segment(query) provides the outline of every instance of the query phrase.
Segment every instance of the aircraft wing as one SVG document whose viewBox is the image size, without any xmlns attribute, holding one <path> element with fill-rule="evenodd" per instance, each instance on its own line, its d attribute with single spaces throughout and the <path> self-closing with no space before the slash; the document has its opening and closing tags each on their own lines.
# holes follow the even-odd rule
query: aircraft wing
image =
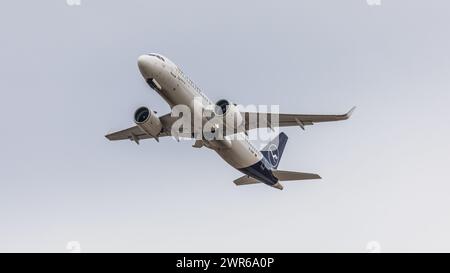
<svg viewBox="0 0 450 273">
<path fill-rule="evenodd" d="M 153 137 L 147 134 L 143 131 L 137 126 L 134 126 L 120 131 L 114 132 L 104 136 L 111 141 L 122 140 L 128 139 L 135 142 L 139 144 L 139 140 L 153 138 Z M 161 137 L 169 136 L 171 135 L 170 131 L 173 123 L 176 121 L 177 117 L 171 117 L 170 113 L 159 117 L 163 126 L 162 133 L 158 136 Z"/>
<path fill-rule="evenodd" d="M 347 113 L 338 115 L 322 115 L 300 114 L 259 113 L 257 112 L 240 112 L 244 118 L 245 122 L 245 130 L 257 129 L 258 128 L 277 127 L 300 126 L 303 130 L 305 125 L 312 125 L 319 122 L 327 122 L 345 120 L 349 118 L 356 107 L 352 107 Z M 276 118 L 278 118 L 278 124 L 276 124 Z M 272 117 L 274 120 L 272 123 Z"/>
</svg>

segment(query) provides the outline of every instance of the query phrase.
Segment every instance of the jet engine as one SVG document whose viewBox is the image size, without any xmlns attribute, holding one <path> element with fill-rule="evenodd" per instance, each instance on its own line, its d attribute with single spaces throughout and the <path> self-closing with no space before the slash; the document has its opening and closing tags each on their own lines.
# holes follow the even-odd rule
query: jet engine
<svg viewBox="0 0 450 273">
<path fill-rule="evenodd" d="M 137 126 L 143 131 L 147 134 L 157 139 L 162 129 L 162 124 L 159 118 L 156 114 L 156 113 L 150 110 L 146 107 L 139 107 L 135 112 L 134 116 L 134 120 Z"/>
<path fill-rule="evenodd" d="M 224 127 L 224 130 L 233 132 L 237 132 L 240 127 L 244 125 L 243 118 L 236 104 L 232 103 L 224 99 L 220 99 L 222 100 L 217 101 L 214 111 L 216 118 L 222 118 Z"/>
</svg>

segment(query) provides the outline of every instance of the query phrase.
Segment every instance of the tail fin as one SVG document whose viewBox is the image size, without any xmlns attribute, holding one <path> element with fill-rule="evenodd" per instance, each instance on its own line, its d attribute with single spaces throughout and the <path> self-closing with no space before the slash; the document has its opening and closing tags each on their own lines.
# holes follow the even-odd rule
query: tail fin
<svg viewBox="0 0 450 273">
<path fill-rule="evenodd" d="M 288 138 L 286 134 L 282 132 L 269 143 L 261 150 L 262 155 L 265 157 L 275 170 L 278 166 L 285 147 Z"/>
</svg>

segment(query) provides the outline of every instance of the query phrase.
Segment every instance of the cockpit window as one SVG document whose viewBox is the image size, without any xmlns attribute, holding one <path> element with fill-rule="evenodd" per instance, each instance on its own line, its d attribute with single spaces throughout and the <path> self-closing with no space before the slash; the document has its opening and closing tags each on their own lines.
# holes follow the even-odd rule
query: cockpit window
<svg viewBox="0 0 450 273">
<path fill-rule="evenodd" d="M 165 62 L 164 58 L 156 54 L 152 54 L 152 53 L 147 55 L 156 57 L 162 61 Z"/>
</svg>

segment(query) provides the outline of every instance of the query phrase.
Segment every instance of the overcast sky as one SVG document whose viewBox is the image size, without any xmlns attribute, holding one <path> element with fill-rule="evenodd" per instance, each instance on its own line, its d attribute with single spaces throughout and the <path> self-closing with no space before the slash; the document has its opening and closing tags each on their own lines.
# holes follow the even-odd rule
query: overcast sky
<svg viewBox="0 0 450 273">
<path fill-rule="evenodd" d="M 382 0 L 380 6 L 369 6 L 365 0 L 255 1 L 142 1 L 81 0 L 81 6 L 69 6 L 65 0 L 39 1 L 16 0 L 3 2 L 0 11 L 1 50 L 0 55 L 0 251 L 66 252 L 67 242 L 78 241 L 83 252 L 112 251 L 141 252 L 366 252 L 368 243 L 375 240 L 383 251 L 450 251 L 450 180 L 448 175 L 450 156 L 450 29 L 450 1 Z M 239 104 L 278 104 L 282 113 L 343 113 L 355 104 L 358 108 L 349 121 L 309 126 L 305 132 L 296 127 L 283 129 L 289 138 L 279 169 L 320 173 L 322 181 L 286 182 L 283 192 L 261 185 L 237 187 L 231 182 L 242 175 L 209 150 L 191 148 L 192 142 L 161 139 L 160 143 L 144 140 L 139 147 L 130 141 L 110 142 L 103 137 L 106 133 L 132 126 L 133 111 L 143 104 L 164 115 L 170 108 L 143 80 L 137 67 L 137 56 L 152 52 L 162 53 L 180 66 L 213 101 L 224 98 Z"/>
</svg>

